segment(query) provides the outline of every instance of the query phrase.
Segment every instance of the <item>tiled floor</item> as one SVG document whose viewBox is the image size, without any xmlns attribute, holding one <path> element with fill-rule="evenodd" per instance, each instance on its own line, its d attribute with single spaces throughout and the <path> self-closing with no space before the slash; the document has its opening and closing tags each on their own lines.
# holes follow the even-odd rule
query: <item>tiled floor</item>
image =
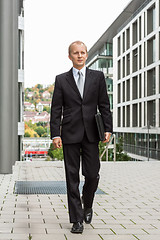
<svg viewBox="0 0 160 240">
<path fill-rule="evenodd" d="M 65 181 L 63 162 L 58 161 L 54 162 L 36 161 L 31 162 L 17 162 L 14 168 L 13 174 L 9 175 L 0 175 L 0 239 L 3 240 L 61 240 L 134 240 L 160 240 L 160 162 L 101 162 L 101 177 L 99 187 L 108 194 L 102 195 L 96 194 L 94 204 L 94 214 L 92 223 L 88 225 L 84 224 L 85 229 L 82 235 L 75 235 L 70 233 L 71 224 L 69 223 L 66 194 L 56 195 L 52 194 L 48 195 L 17 195 L 13 193 L 15 181 L 19 180 L 32 181 Z"/>
</svg>

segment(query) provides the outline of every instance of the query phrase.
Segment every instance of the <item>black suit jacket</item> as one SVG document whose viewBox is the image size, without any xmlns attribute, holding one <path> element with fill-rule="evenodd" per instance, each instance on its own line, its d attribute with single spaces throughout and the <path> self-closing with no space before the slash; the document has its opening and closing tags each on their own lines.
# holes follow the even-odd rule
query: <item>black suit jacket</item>
<svg viewBox="0 0 160 240">
<path fill-rule="evenodd" d="M 95 115 L 97 111 L 97 106 L 101 113 L 103 120 L 106 133 L 107 132 L 112 132 L 112 118 L 110 110 L 109 98 L 108 98 L 105 80 L 103 72 L 92 70 L 86 68 L 86 76 L 83 97 L 82 99 L 76 84 L 72 72 L 72 68 L 70 71 L 57 76 L 55 82 L 55 86 L 52 100 L 51 113 L 50 127 L 51 131 L 51 139 L 57 136 L 61 136 L 63 144 L 79 143 L 82 141 L 85 131 L 90 142 L 95 142 L 99 140 L 98 132 L 95 119 Z"/>
</svg>

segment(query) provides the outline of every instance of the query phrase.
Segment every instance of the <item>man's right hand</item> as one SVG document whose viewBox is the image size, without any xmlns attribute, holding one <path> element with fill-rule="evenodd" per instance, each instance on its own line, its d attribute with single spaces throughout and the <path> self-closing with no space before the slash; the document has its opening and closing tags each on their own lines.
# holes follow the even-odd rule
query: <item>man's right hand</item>
<svg viewBox="0 0 160 240">
<path fill-rule="evenodd" d="M 57 148 L 61 148 L 62 146 L 62 141 L 60 137 L 57 137 L 53 139 L 53 143 L 52 141 L 54 147 Z"/>
</svg>

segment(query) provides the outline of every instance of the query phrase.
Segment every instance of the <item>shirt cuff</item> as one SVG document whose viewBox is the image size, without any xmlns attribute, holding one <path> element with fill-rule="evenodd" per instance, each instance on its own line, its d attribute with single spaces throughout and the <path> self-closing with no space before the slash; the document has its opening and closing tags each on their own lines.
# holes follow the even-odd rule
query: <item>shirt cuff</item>
<svg viewBox="0 0 160 240">
<path fill-rule="evenodd" d="M 53 137 L 52 140 L 56 138 L 62 138 L 59 136 L 55 136 L 57 137 Z"/>
</svg>

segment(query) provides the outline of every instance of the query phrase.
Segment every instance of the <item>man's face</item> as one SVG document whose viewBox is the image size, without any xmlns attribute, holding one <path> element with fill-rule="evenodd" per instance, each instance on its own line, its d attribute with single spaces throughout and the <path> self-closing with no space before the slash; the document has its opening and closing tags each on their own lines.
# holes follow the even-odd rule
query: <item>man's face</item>
<svg viewBox="0 0 160 240">
<path fill-rule="evenodd" d="M 81 69 L 85 66 L 85 62 L 86 62 L 88 56 L 85 46 L 82 44 L 76 44 L 76 43 L 72 45 L 71 50 L 69 55 L 69 59 L 72 61 L 73 65 L 74 68 L 75 66 L 75 68 L 80 70 Z"/>
</svg>

